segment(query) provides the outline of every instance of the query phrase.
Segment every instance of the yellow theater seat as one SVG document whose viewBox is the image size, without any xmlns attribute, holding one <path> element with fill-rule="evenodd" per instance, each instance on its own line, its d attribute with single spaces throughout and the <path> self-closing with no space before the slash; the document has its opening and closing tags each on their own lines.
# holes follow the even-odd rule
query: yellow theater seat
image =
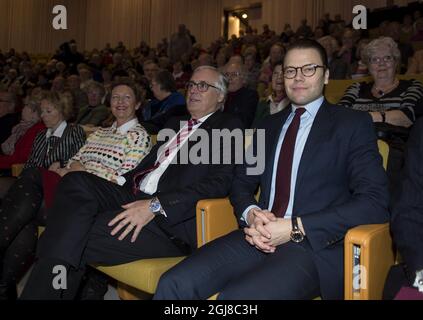
<svg viewBox="0 0 423 320">
<path fill-rule="evenodd" d="M 345 252 L 344 256 L 345 272 L 344 287 L 346 300 L 370 300 L 381 299 L 384 285 L 389 269 L 395 262 L 395 254 L 389 229 L 389 223 L 384 224 L 370 225 L 363 225 L 349 230 L 345 238 L 344 244 Z M 378 140 L 379 153 L 382 155 L 385 171 L 387 167 L 389 152 L 389 146 L 384 141 Z"/>
<path fill-rule="evenodd" d="M 21 173 L 23 171 L 24 165 L 25 164 L 13 164 L 11 168 L 13 178 L 14 177 L 18 177 Z"/>
<path fill-rule="evenodd" d="M 370 77 L 365 77 L 363 78 L 354 79 L 342 80 L 330 80 L 328 84 L 325 88 L 325 96 L 326 98 L 330 103 L 337 104 L 343 96 L 347 88 L 353 84 L 353 83 L 360 82 L 368 82 L 372 80 L 372 78 Z"/>
<path fill-rule="evenodd" d="M 361 82 L 370 82 L 374 79 L 370 76 L 367 77 L 359 78 L 355 79 L 339 80 L 330 80 L 328 84 L 325 89 L 325 97 L 329 102 L 333 104 L 337 104 L 343 96 L 345 92 L 348 88 L 350 86 L 354 83 Z M 398 79 L 403 80 L 407 80 L 414 79 L 418 80 L 423 83 L 423 74 L 413 74 L 411 75 L 397 75 Z"/>
<path fill-rule="evenodd" d="M 103 266 L 97 266 L 98 269 L 119 282 L 118 287 L 119 296 L 123 299 L 136 299 L 139 293 L 129 288 L 135 288 L 143 293 L 154 294 L 159 280 L 162 274 L 184 259 L 186 257 L 172 257 L 170 258 L 164 258 L 144 259 L 121 265 L 107 267 Z M 237 220 L 233 212 L 233 209 L 228 199 L 211 199 L 209 200 L 203 200 L 198 202 L 196 210 L 197 228 L 197 245 L 200 247 L 205 244 L 238 228 Z M 145 294 L 139 294 L 141 297 Z"/>
<path fill-rule="evenodd" d="M 369 277 L 373 275 L 374 270 L 387 269 L 387 265 L 391 265 L 392 257 L 386 249 L 390 246 L 388 225 L 382 225 L 360 226 L 349 231 L 345 240 L 345 299 L 357 298 L 357 293 L 351 294 L 346 292 L 355 284 L 352 272 L 353 246 L 361 245 L 361 254 L 359 258 L 369 271 Z M 145 259 L 115 266 L 97 266 L 98 269 L 118 281 L 118 291 L 121 299 L 136 299 L 140 296 L 139 291 L 149 294 L 154 294 L 161 275 L 186 257 L 171 257 L 165 258 Z M 211 199 L 198 201 L 196 209 L 197 246 L 199 247 L 238 228 L 238 224 L 231 205 L 228 199 Z M 379 150 L 384 160 L 385 169 L 390 148 L 382 141 L 378 141 Z M 368 292 L 372 293 L 369 297 L 374 297 L 373 292 L 381 288 L 374 284 L 385 280 L 380 281 L 371 279 L 367 284 Z M 380 254 L 372 259 L 374 250 Z M 383 271 L 378 278 L 384 278 Z M 364 298 L 366 291 L 362 291 Z M 365 239 L 360 242 L 356 239 Z M 210 298 L 215 299 L 216 295 Z"/>
<path fill-rule="evenodd" d="M 347 233 L 345 240 L 345 300 L 381 300 L 384 286 L 387 275 L 390 268 L 395 263 L 395 255 L 392 244 L 388 223 L 376 225 L 365 225 L 354 228 Z"/>
</svg>

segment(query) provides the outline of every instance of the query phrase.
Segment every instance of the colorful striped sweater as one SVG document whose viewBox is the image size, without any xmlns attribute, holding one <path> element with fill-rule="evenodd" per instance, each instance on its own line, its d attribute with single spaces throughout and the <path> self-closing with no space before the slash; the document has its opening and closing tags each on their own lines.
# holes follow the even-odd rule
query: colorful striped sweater
<svg viewBox="0 0 423 320">
<path fill-rule="evenodd" d="M 121 131 L 114 126 L 107 128 L 101 128 L 89 136 L 86 143 L 71 160 L 68 165 L 68 169 L 72 162 L 79 161 L 85 167 L 86 171 L 109 181 L 115 182 L 118 177 L 135 168 L 149 152 L 152 146 L 150 137 L 143 127 L 137 121 L 129 130 Z"/>
</svg>

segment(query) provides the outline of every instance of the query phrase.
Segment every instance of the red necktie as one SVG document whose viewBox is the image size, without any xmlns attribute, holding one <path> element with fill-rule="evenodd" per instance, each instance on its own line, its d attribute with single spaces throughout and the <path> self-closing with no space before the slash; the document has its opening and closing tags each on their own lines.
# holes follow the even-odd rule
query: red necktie
<svg viewBox="0 0 423 320">
<path fill-rule="evenodd" d="M 140 184 L 145 177 L 145 176 L 159 167 L 161 163 L 162 163 L 166 160 L 173 150 L 179 148 L 181 142 L 185 140 L 192 130 L 195 125 L 199 123 L 199 121 L 194 119 L 190 119 L 185 127 L 180 131 L 176 137 L 160 156 L 160 157 L 151 168 L 142 171 L 136 174 L 133 179 L 133 193 L 135 194 L 139 192 L 139 188 Z"/>
<path fill-rule="evenodd" d="M 295 111 L 295 115 L 285 135 L 279 157 L 276 177 L 275 190 L 275 196 L 272 211 L 277 217 L 284 217 L 289 203 L 291 182 L 292 168 L 293 157 L 294 153 L 296 140 L 301 120 L 301 116 L 307 110 L 303 108 L 299 108 Z"/>
</svg>

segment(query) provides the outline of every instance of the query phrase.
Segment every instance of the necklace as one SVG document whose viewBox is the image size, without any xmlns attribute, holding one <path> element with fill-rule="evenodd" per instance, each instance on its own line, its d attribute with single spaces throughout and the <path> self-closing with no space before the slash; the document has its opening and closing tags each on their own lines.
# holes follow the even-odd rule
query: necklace
<svg viewBox="0 0 423 320">
<path fill-rule="evenodd" d="M 399 80 L 397 78 L 394 83 L 390 86 L 386 88 L 383 90 L 377 87 L 376 86 L 376 85 L 373 86 L 372 91 L 373 94 L 378 97 L 382 97 L 388 93 L 394 90 L 399 84 Z"/>
</svg>

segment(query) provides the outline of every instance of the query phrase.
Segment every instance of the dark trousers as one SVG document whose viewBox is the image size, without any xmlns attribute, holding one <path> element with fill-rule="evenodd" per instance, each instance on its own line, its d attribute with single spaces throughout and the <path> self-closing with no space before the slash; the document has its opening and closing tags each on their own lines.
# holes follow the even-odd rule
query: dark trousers
<svg viewBox="0 0 423 320">
<path fill-rule="evenodd" d="M 30 168 L 23 171 L 22 173 L 8 191 L 0 208 L 0 268 L 1 272 L 0 277 L 0 283 L 7 283 L 12 284 L 18 280 L 27 269 L 33 259 L 38 236 L 37 226 L 45 221 L 45 217 L 38 213 L 42 203 L 43 197 L 43 188 L 41 175 L 38 168 Z"/>
<path fill-rule="evenodd" d="M 243 231 L 239 230 L 210 243 L 195 252 L 189 257 L 163 275 L 160 280 L 154 299 L 159 300 L 181 300 L 206 299 L 219 292 L 218 299 L 227 300 L 267 300 L 312 299 L 320 295 L 318 272 L 312 258 L 311 248 L 307 241 L 300 244 L 290 242 L 278 247 L 275 253 L 271 254 L 262 253 L 246 242 Z"/>
<path fill-rule="evenodd" d="M 74 298 L 73 288 L 77 288 L 86 264 L 116 265 L 130 262 L 138 259 L 175 256 L 181 255 L 180 251 L 156 224 L 154 220 L 144 227 L 140 233 L 135 243 L 130 242 L 131 234 L 122 241 L 117 240 L 119 235 L 114 236 L 110 234 L 114 227 L 109 227 L 108 223 L 118 214 L 125 210 L 121 206 L 137 200 L 130 188 L 122 187 L 90 174 L 80 172 L 67 174 L 59 184 L 53 204 L 49 211 L 46 230 L 40 239 L 37 254 L 38 259 L 22 295 L 22 299 L 47 299 Z M 67 278 L 68 292 L 61 292 L 52 287 L 52 281 L 56 275 L 52 271 L 55 265 L 63 265 L 67 271 Z"/>
</svg>

